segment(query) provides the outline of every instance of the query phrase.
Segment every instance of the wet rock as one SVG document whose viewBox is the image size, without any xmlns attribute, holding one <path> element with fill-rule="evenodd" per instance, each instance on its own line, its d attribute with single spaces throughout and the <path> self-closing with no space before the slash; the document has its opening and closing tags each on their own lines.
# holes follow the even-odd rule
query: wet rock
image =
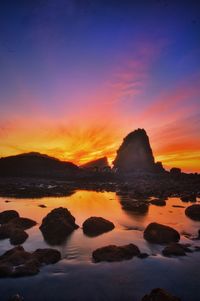
<svg viewBox="0 0 200 301">
<path fill-rule="evenodd" d="M 174 229 L 168 226 L 156 223 L 150 223 L 147 227 L 144 232 L 144 238 L 148 241 L 152 243 L 165 244 L 173 242 L 178 242 L 180 239 L 180 234 Z"/>
<path fill-rule="evenodd" d="M 66 239 L 68 235 L 72 233 L 74 230 L 78 228 L 78 227 L 75 222 L 75 219 L 67 209 L 65 208 L 60 207 L 60 208 L 53 209 L 42 221 L 42 223 L 40 227 L 40 229 L 44 237 L 44 238 L 48 243 L 53 245 L 60 244 Z"/>
<path fill-rule="evenodd" d="M 149 295 L 145 295 L 142 299 L 141 301 L 180 301 L 182 300 L 177 297 L 171 295 L 171 294 L 164 290 L 160 288 L 155 288 L 157 289 L 153 289 Z"/>
<path fill-rule="evenodd" d="M 83 231 L 86 235 L 91 236 L 96 236 L 109 231 L 113 230 L 115 226 L 114 225 L 113 223 L 101 217 L 91 217 L 84 221 L 83 225 Z"/>
<path fill-rule="evenodd" d="M 166 201 L 163 199 L 154 199 L 149 202 L 152 204 L 158 206 L 166 206 Z"/>
<path fill-rule="evenodd" d="M 7 300 L 10 301 L 24 301 L 24 299 L 21 295 L 17 294 L 12 296 Z"/>
<path fill-rule="evenodd" d="M 184 206 L 178 205 L 172 205 L 172 207 L 177 208 L 186 208 Z"/>
<path fill-rule="evenodd" d="M 196 196 L 195 194 L 191 194 L 187 195 L 181 196 L 180 200 L 181 198 L 181 201 L 186 202 L 196 202 L 197 201 Z"/>
<path fill-rule="evenodd" d="M 53 264 L 57 262 L 61 259 L 61 255 L 59 251 L 54 249 L 47 248 L 45 249 L 38 249 L 32 254 L 34 258 L 42 264 Z"/>
<path fill-rule="evenodd" d="M 95 262 L 99 262 L 103 261 L 112 262 L 126 260 L 133 258 L 135 256 L 140 256 L 140 254 L 141 254 L 139 249 L 136 245 L 132 244 L 127 245 L 121 246 L 111 245 L 100 248 L 96 250 L 92 253 L 92 256 Z"/>
<path fill-rule="evenodd" d="M 26 240 L 28 238 L 28 234 L 22 229 L 21 229 L 15 228 L 17 229 L 13 229 L 10 234 L 10 242 L 12 245 L 16 245 L 23 244 Z"/>
<path fill-rule="evenodd" d="M 171 243 L 171 244 L 167 246 L 163 249 L 162 254 L 165 256 L 185 256 L 187 252 L 190 252 L 191 254 L 192 251 L 187 245 L 178 243 Z"/>
<path fill-rule="evenodd" d="M 17 211 L 13 210 L 5 210 L 7 211 L 0 212 L 0 224 L 4 224 L 7 223 L 13 219 L 19 217 L 19 215 Z"/>
<path fill-rule="evenodd" d="M 126 201 L 125 199 L 120 201 L 121 204 L 123 209 L 125 210 L 134 212 L 140 214 L 144 214 L 148 212 L 149 204 L 149 203 L 144 201 L 140 201 L 128 199 Z"/>
<path fill-rule="evenodd" d="M 10 224 L 15 227 L 20 228 L 26 230 L 24 229 L 28 229 L 36 225 L 37 224 L 34 220 L 27 218 L 22 217 L 19 217 L 12 219 L 9 224 Z"/>
<path fill-rule="evenodd" d="M 193 205 L 192 205 L 186 208 L 185 212 L 186 216 L 187 216 L 192 219 L 198 221 L 200 221 L 200 206 L 199 204 L 195 204 Z"/>
<path fill-rule="evenodd" d="M 26 252 L 22 246 L 18 246 L 4 253 L 0 258 L 0 277 L 15 277 L 30 276 L 38 274 L 40 271 L 40 267 L 44 264 L 52 264 L 57 262 L 61 259 L 61 255 L 59 251 L 52 249 L 38 249 L 32 253 Z"/>
<path fill-rule="evenodd" d="M 0 239 L 5 239 L 10 238 L 10 243 L 14 245 L 22 244 L 28 238 L 28 234 L 21 228 L 16 226 L 10 222 L 11 223 L 4 224 L 1 226 L 0 227 Z"/>
<path fill-rule="evenodd" d="M 37 205 L 41 208 L 46 208 L 47 206 L 43 204 Z"/>
</svg>

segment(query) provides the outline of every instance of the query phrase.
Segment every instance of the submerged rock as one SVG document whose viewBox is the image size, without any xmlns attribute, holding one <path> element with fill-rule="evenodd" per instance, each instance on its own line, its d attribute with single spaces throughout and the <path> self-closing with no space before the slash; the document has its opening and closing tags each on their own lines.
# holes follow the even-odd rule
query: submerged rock
<svg viewBox="0 0 200 301">
<path fill-rule="evenodd" d="M 0 258 L 0 277 L 15 277 L 30 276 L 38 274 L 40 271 L 40 267 L 44 264 L 52 264 L 57 262 L 61 259 L 61 255 L 59 251 L 52 249 L 37 249 L 34 253 L 30 253 L 24 250 L 23 246 L 18 246 L 14 248 L 5 252 Z"/>
<path fill-rule="evenodd" d="M 112 230 L 113 230 L 115 226 L 114 225 L 113 223 L 101 217 L 91 217 L 84 221 L 83 225 L 83 231 L 86 235 L 91 236 L 96 236 Z"/>
<path fill-rule="evenodd" d="M 177 297 L 173 296 L 166 291 L 160 288 L 155 288 L 157 289 L 153 289 L 149 295 L 145 295 L 142 299 L 141 301 L 181 301 L 181 299 Z"/>
<path fill-rule="evenodd" d="M 18 228 L 24 229 L 25 230 L 30 228 L 36 225 L 37 224 L 34 220 L 27 218 L 22 217 L 18 217 L 13 219 L 12 219 L 9 224 L 14 226 Z"/>
<path fill-rule="evenodd" d="M 125 210 L 134 212 L 140 214 L 144 214 L 148 212 L 149 207 L 149 203 L 145 201 L 140 201 L 129 199 L 121 200 L 120 202 L 122 206 L 123 209 Z"/>
<path fill-rule="evenodd" d="M 192 250 L 187 246 L 189 245 L 177 243 L 171 243 L 171 244 L 167 246 L 163 249 L 162 254 L 165 256 L 185 256 L 187 252 L 190 252 L 191 254 Z"/>
<path fill-rule="evenodd" d="M 185 212 L 186 216 L 187 216 L 192 219 L 198 221 L 200 221 L 200 206 L 199 204 L 195 204 L 193 205 L 192 205 L 186 208 Z"/>
<path fill-rule="evenodd" d="M 28 234 L 21 228 L 20 227 L 16 227 L 15 225 L 11 223 L 6 223 L 8 224 L 2 224 L 4 225 L 0 226 L 0 239 L 5 239 L 9 238 L 11 244 L 16 245 L 24 243 L 24 241 L 28 238 Z"/>
<path fill-rule="evenodd" d="M 72 233 L 74 230 L 78 228 L 78 224 L 76 226 L 75 219 L 68 210 L 68 209 L 60 207 L 60 208 L 53 209 L 44 219 L 43 217 L 42 223 L 40 227 L 40 229 L 44 237 L 44 238 L 48 243 L 53 245 L 60 244 L 66 239 L 68 235 Z"/>
<path fill-rule="evenodd" d="M 133 258 L 135 256 L 142 258 L 144 258 L 142 254 L 137 246 L 133 244 L 130 244 L 122 246 L 110 245 L 100 248 L 96 250 L 92 253 L 92 256 L 95 262 L 99 262 L 104 261 L 112 262 L 126 260 Z"/>
<path fill-rule="evenodd" d="M 166 206 L 166 201 L 163 199 L 153 199 L 149 202 L 152 204 L 158 206 Z"/>
<path fill-rule="evenodd" d="M 5 210 L 7 211 L 0 212 L 0 224 L 4 224 L 7 223 L 13 219 L 19 217 L 19 215 L 17 211 L 13 210 Z"/>
<path fill-rule="evenodd" d="M 197 201 L 196 196 L 195 194 L 188 194 L 190 195 L 185 195 L 181 196 L 180 200 L 181 198 L 181 201 L 186 202 L 196 202 Z"/>
<path fill-rule="evenodd" d="M 180 239 L 180 234 L 174 229 L 168 226 L 156 223 L 150 223 L 147 227 L 144 232 L 144 238 L 148 241 L 152 243 L 165 244 L 173 242 L 178 242 Z"/>
</svg>

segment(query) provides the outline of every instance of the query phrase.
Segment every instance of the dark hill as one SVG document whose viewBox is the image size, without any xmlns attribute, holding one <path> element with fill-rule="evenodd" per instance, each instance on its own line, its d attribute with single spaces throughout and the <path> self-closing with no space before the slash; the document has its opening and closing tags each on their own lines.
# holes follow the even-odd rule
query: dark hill
<svg viewBox="0 0 200 301">
<path fill-rule="evenodd" d="M 29 153 L 26 153 L 14 156 L 5 157 L 0 159 L 0 177 L 6 176 L 13 177 L 11 176 L 22 177 L 64 177 L 68 176 L 70 177 L 75 175 L 79 172 L 79 168 L 74 164 L 70 162 L 65 162 L 49 156 L 38 153 L 33 152 Z"/>
<path fill-rule="evenodd" d="M 86 169 L 93 169 L 98 168 L 96 169 L 101 169 L 109 167 L 109 166 L 108 162 L 107 157 L 104 157 L 97 159 L 89 162 L 80 166 L 81 168 Z"/>
</svg>

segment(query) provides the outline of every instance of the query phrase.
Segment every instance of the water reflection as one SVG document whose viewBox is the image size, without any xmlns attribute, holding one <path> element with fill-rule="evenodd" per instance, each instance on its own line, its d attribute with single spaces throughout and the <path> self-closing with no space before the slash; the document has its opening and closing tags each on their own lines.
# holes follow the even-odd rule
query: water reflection
<svg viewBox="0 0 200 301">
<path fill-rule="evenodd" d="M 114 223 L 115 229 L 109 232 L 93 238 L 84 235 L 81 228 L 74 231 L 61 246 L 56 246 L 61 252 L 64 257 L 71 260 L 90 262 L 92 251 L 97 248 L 109 244 L 114 244 L 121 245 L 130 243 L 134 243 L 139 246 L 142 252 L 153 253 L 158 251 L 160 247 L 149 245 L 143 238 L 143 229 L 151 222 L 157 222 L 172 226 L 181 233 L 186 232 L 196 236 L 200 226 L 200 222 L 195 222 L 187 218 L 184 212 L 185 208 L 179 207 L 173 207 L 173 205 L 183 206 L 183 204 L 179 198 L 172 198 L 168 200 L 166 206 L 162 207 L 150 205 L 147 214 L 140 214 L 127 211 L 122 209 L 119 197 L 115 193 L 111 192 L 77 191 L 76 193 L 70 196 L 60 197 L 47 197 L 39 199 L 15 199 L 9 198 L 7 204 L 4 198 L 0 198 L 1 211 L 12 209 L 17 210 L 21 216 L 27 217 L 36 220 L 38 224 L 34 227 L 27 231 L 29 235 L 28 240 L 24 243 L 24 247 L 29 251 L 48 246 L 47 242 L 45 242 L 39 228 L 43 217 L 53 209 L 59 207 L 66 207 L 76 219 L 76 223 L 81 227 L 83 222 L 88 218 L 92 216 L 100 216 Z M 1 253 L 11 247 L 8 240 L 2 240 L 0 250 Z M 182 241 L 190 241 L 183 235 L 181 236 Z M 43 203 L 47 208 L 38 207 Z"/>
</svg>

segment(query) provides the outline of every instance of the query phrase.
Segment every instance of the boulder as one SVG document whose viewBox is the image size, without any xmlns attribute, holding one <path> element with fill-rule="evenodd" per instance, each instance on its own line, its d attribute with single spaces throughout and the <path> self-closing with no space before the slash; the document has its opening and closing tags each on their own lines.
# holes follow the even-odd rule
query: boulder
<svg viewBox="0 0 200 301">
<path fill-rule="evenodd" d="M 166 291 L 160 288 L 155 288 L 157 289 L 153 289 L 149 295 L 145 295 L 142 299 L 141 301 L 180 301 L 182 300 L 177 297 L 173 296 Z"/>
<path fill-rule="evenodd" d="M 32 276 L 37 274 L 40 272 L 40 268 L 43 264 L 47 265 L 48 264 L 52 264 L 57 262 L 61 259 L 61 255 L 59 251 L 52 249 L 37 249 L 34 253 L 30 253 L 24 250 L 23 246 L 18 246 L 4 253 L 0 258 L 0 277 L 13 277 Z"/>
<path fill-rule="evenodd" d="M 57 262 L 61 259 L 61 255 L 59 251 L 54 249 L 47 248 L 45 249 L 38 249 L 32 253 L 33 257 L 42 264 L 53 264 Z"/>
<path fill-rule="evenodd" d="M 180 234 L 174 229 L 168 226 L 156 223 L 150 223 L 147 227 L 144 232 L 144 238 L 148 241 L 152 243 L 165 244 L 167 244 L 173 242 L 178 242 L 180 239 Z"/>
<path fill-rule="evenodd" d="M 149 202 L 152 204 L 158 206 L 166 206 L 166 201 L 163 199 L 153 199 Z"/>
<path fill-rule="evenodd" d="M 144 201 L 140 201 L 129 199 L 125 200 L 121 200 L 120 202 L 122 206 L 123 209 L 125 210 L 134 212 L 140 214 L 144 214 L 148 212 L 149 207 L 149 203 Z"/>
<path fill-rule="evenodd" d="M 19 217 L 17 217 L 13 219 L 8 223 L 15 227 L 20 228 L 26 230 L 24 229 L 28 229 L 36 225 L 37 224 L 34 220 L 27 218 Z"/>
<path fill-rule="evenodd" d="M 7 223 L 13 219 L 19 217 L 19 215 L 17 211 L 13 210 L 5 210 L 7 211 L 0 212 L 0 224 L 4 224 Z"/>
<path fill-rule="evenodd" d="M 115 226 L 114 225 L 113 223 L 101 217 L 91 217 L 84 221 L 83 225 L 83 230 L 84 234 L 88 235 L 89 236 L 96 236 L 109 231 L 113 230 Z"/>
<path fill-rule="evenodd" d="M 171 244 L 167 246 L 163 249 L 162 254 L 165 256 L 185 256 L 187 252 L 192 252 L 190 248 L 189 249 L 188 245 L 177 243 L 171 243 Z"/>
<path fill-rule="evenodd" d="M 126 260 L 133 258 L 135 256 L 140 256 L 140 254 L 141 254 L 139 249 L 136 245 L 132 244 L 122 246 L 110 245 L 100 248 L 96 250 L 92 253 L 92 256 L 95 262 L 99 262 L 103 261 L 112 262 Z"/>
<path fill-rule="evenodd" d="M 76 226 L 75 219 L 68 210 L 68 209 L 60 207 L 60 208 L 53 209 L 44 219 L 43 217 L 42 223 L 40 227 L 40 229 L 43 235 L 45 240 L 50 244 L 54 245 L 63 243 L 69 234 L 71 234 L 74 230 L 78 228 L 78 224 Z"/>
<path fill-rule="evenodd" d="M 200 204 L 195 204 L 193 205 L 192 205 L 186 208 L 185 211 L 186 216 L 187 216 L 193 220 L 200 221 Z"/>
<path fill-rule="evenodd" d="M 180 197 L 182 198 L 180 198 L 182 202 L 196 202 L 197 201 L 196 196 L 195 194 L 187 194 L 182 196 Z"/>
<path fill-rule="evenodd" d="M 15 228 L 17 229 L 13 229 L 10 234 L 10 243 L 13 245 L 19 245 L 24 243 L 28 237 L 28 234 L 22 229 Z"/>
</svg>

